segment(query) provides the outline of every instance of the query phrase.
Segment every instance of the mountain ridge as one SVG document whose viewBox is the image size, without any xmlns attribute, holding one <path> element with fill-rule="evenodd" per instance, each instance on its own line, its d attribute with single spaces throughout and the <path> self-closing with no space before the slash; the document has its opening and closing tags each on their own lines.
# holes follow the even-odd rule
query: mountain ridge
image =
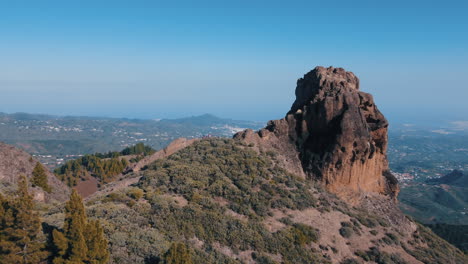
<svg viewBox="0 0 468 264">
<path fill-rule="evenodd" d="M 467 175 L 463 172 L 459 170 L 453 170 L 453 171 L 443 177 L 431 179 L 426 180 L 426 183 L 431 184 L 443 184 L 457 186 L 468 188 L 468 175 Z"/>
</svg>

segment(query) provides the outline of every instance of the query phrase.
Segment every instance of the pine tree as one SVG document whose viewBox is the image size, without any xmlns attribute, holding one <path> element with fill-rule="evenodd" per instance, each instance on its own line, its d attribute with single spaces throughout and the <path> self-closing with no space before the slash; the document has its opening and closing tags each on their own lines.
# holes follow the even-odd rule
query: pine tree
<svg viewBox="0 0 468 264">
<path fill-rule="evenodd" d="M 73 189 L 70 199 L 66 204 L 65 209 L 65 218 L 64 222 L 63 233 L 54 229 L 53 236 L 53 242 L 57 256 L 53 260 L 54 264 L 84 264 L 103 264 L 108 262 L 109 258 L 109 252 L 107 248 L 108 241 L 104 238 L 104 233 L 102 228 L 98 221 L 92 221 L 88 222 L 81 196 Z"/>
<path fill-rule="evenodd" d="M 27 181 L 25 176 L 21 176 L 18 186 L 17 196 L 14 200 L 10 200 L 0 197 L 0 263 L 39 263 L 45 259 L 48 254 L 44 249 L 45 245 L 41 230 L 41 223 L 38 214 L 33 211 L 34 204 L 32 196 L 29 194 Z"/>
<path fill-rule="evenodd" d="M 32 178 L 31 183 L 35 186 L 41 187 L 43 190 L 49 193 L 53 190 L 51 188 L 48 184 L 48 180 L 46 172 L 43 166 L 38 161 L 32 173 Z"/>
<path fill-rule="evenodd" d="M 21 251 L 14 241 L 11 241 L 11 234 L 14 233 L 14 221 L 13 210 L 9 201 L 0 194 L 0 263 L 20 263 L 21 257 L 15 253 Z"/>
<path fill-rule="evenodd" d="M 66 204 L 65 209 L 64 230 L 62 235 L 59 235 L 56 231 L 53 235 L 54 243 L 55 247 L 59 249 L 59 255 L 54 259 L 54 263 L 83 263 L 86 257 L 87 251 L 85 240 L 83 233 L 86 222 L 86 217 L 83 203 L 79 194 L 74 189 L 71 194 L 70 199 Z"/>
<path fill-rule="evenodd" d="M 66 253 L 68 248 L 68 243 L 67 239 L 62 232 L 58 231 L 59 230 L 54 229 L 52 233 L 52 235 L 54 251 L 55 256 L 65 256 Z M 56 259 L 64 259 L 60 257 L 59 257 Z"/>
<path fill-rule="evenodd" d="M 172 244 L 165 256 L 165 264 L 191 264 L 193 263 L 190 251 L 185 244 L 176 242 Z"/>
<path fill-rule="evenodd" d="M 101 226 L 98 220 L 94 221 L 91 221 L 88 223 L 85 235 L 87 242 L 88 249 L 87 256 L 88 263 L 95 264 L 104 264 L 108 262 L 110 254 L 107 248 L 108 241 L 104 238 L 104 230 Z"/>
</svg>

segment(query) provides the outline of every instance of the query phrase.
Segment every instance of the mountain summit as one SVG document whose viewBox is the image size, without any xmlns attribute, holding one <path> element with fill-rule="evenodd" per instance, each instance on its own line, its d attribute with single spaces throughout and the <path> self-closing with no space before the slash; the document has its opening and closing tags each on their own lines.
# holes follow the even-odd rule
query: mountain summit
<svg viewBox="0 0 468 264">
<path fill-rule="evenodd" d="M 396 178 L 390 173 L 386 154 L 388 142 L 387 138 L 388 122 L 375 105 L 372 95 L 359 90 L 359 80 L 353 73 L 340 68 L 326 67 L 317 67 L 297 81 L 297 86 L 295 91 L 296 99 L 290 110 L 283 119 L 270 121 L 266 127 L 257 132 L 246 130 L 235 135 L 235 138 L 239 138 L 254 144 L 261 150 L 275 150 L 281 153 L 281 164 L 287 169 L 306 178 L 317 179 L 324 183 L 328 189 L 342 197 L 351 198 L 367 193 L 377 193 L 396 197 L 399 190 Z"/>
</svg>

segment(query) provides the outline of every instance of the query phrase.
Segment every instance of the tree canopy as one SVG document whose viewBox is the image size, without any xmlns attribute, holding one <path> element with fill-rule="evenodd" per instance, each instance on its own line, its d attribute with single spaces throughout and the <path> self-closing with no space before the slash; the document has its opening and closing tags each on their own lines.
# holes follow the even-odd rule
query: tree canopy
<svg viewBox="0 0 468 264">
<path fill-rule="evenodd" d="M 48 177 L 44 168 L 41 163 L 37 162 L 34 169 L 33 170 L 32 174 L 31 183 L 35 186 L 41 187 L 43 190 L 49 193 L 53 190 L 52 189 L 49 185 L 48 182 Z"/>
<path fill-rule="evenodd" d="M 108 262 L 109 258 L 109 252 L 107 248 L 107 241 L 104 236 L 104 231 L 99 222 L 100 221 L 88 221 L 81 196 L 73 189 L 70 199 L 66 204 L 65 209 L 65 215 L 63 231 L 54 230 L 52 235 L 55 252 L 55 256 L 53 262 L 55 264 L 104 264 Z"/>
<path fill-rule="evenodd" d="M 85 179 L 90 176 L 95 177 L 102 183 L 106 183 L 111 182 L 114 178 L 116 176 L 123 172 L 128 165 L 128 160 L 121 156 L 136 155 L 136 157 L 132 158 L 129 162 L 137 162 L 145 156 L 153 154 L 156 151 L 150 147 L 145 145 L 142 142 L 126 148 L 120 152 L 97 153 L 90 155 L 86 155 L 77 159 L 68 161 L 62 166 L 54 170 L 54 172 L 60 180 L 64 182 L 71 187 L 76 186 L 80 179 Z"/>
<path fill-rule="evenodd" d="M 45 250 L 45 238 L 41 231 L 41 222 L 39 216 L 33 209 L 34 205 L 32 196 L 28 193 L 28 185 L 26 177 L 22 175 L 18 183 L 18 188 L 16 196 L 10 199 L 3 197 L 0 193 L 0 263 L 12 263 L 33 264 L 40 263 L 46 259 L 48 254 Z"/>
</svg>

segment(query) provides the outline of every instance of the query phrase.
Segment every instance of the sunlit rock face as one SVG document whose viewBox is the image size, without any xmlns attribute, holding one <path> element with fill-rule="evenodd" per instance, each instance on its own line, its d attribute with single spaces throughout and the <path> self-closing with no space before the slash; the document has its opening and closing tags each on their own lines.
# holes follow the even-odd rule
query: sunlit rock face
<svg viewBox="0 0 468 264">
<path fill-rule="evenodd" d="M 295 91 L 296 99 L 290 110 L 283 119 L 269 122 L 265 128 L 256 133 L 248 130 L 234 136 L 256 145 L 259 150 L 275 150 L 279 153 L 278 162 L 291 172 L 309 179 L 315 179 L 324 183 L 330 191 L 334 192 L 343 197 L 368 193 L 377 193 L 396 197 L 399 189 L 395 177 L 389 173 L 386 154 L 387 148 L 387 142 L 388 122 L 376 106 L 372 96 L 359 90 L 359 80 L 352 72 L 348 72 L 341 68 L 332 68 L 317 67 L 297 81 L 297 86 Z"/>
</svg>

